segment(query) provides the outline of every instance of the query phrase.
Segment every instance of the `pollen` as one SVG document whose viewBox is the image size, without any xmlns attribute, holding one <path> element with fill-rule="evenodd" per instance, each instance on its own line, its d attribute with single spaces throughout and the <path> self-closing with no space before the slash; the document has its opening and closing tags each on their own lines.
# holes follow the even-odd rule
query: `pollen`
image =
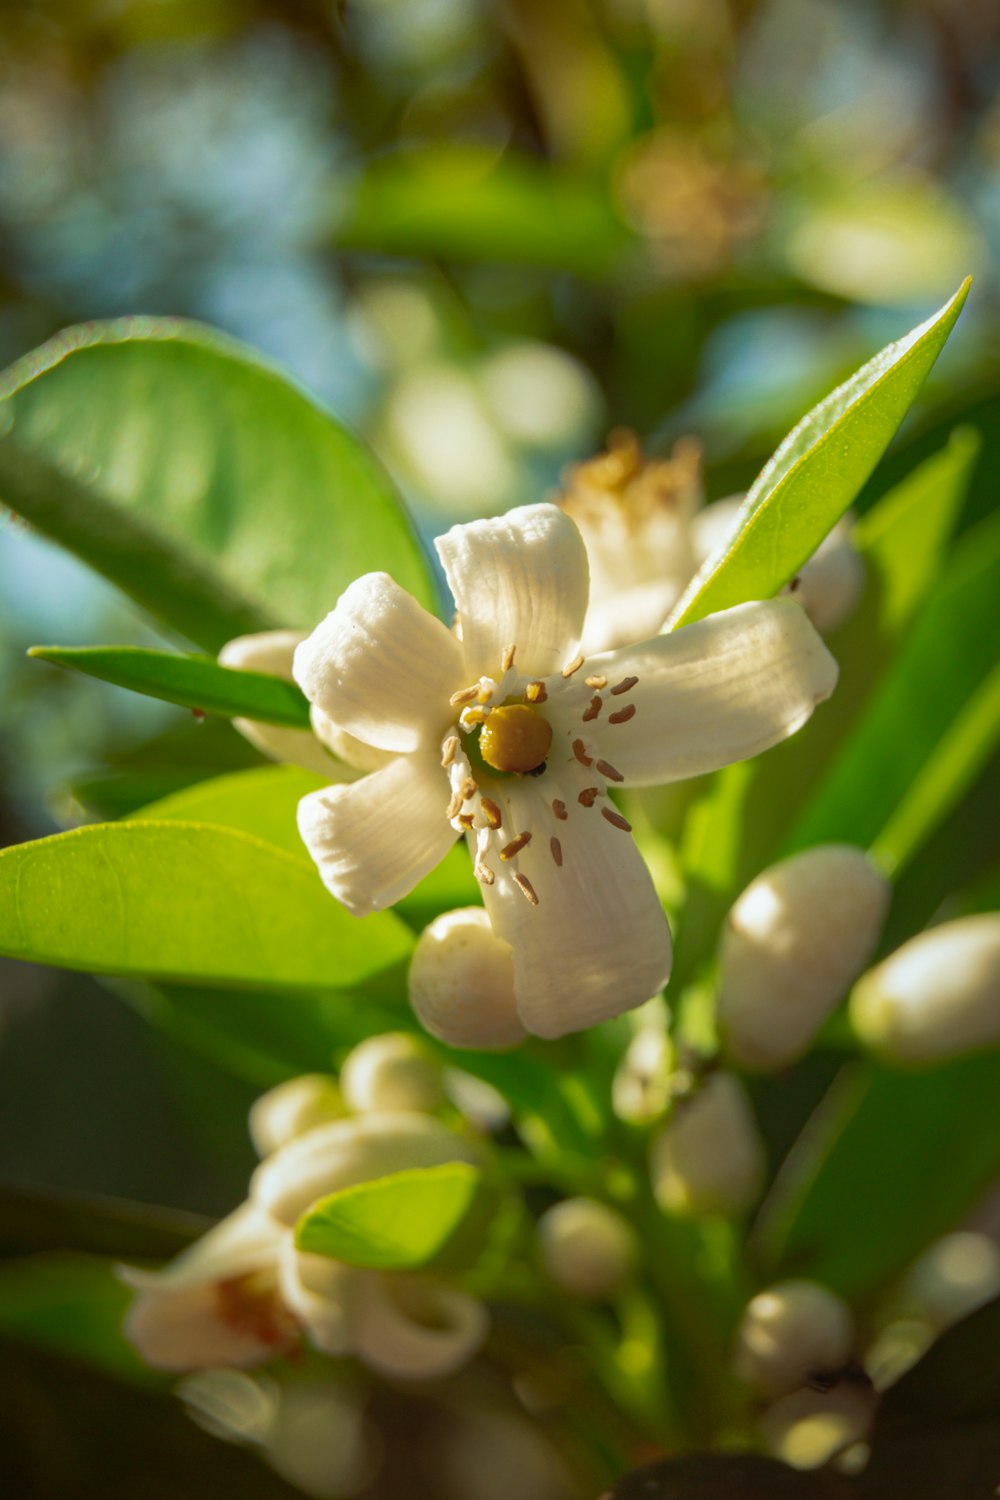
<svg viewBox="0 0 1000 1500">
<path fill-rule="evenodd" d="M 544 763 L 552 742 L 552 730 L 547 720 L 533 708 L 525 704 L 512 704 L 493 709 L 480 733 L 479 748 L 484 762 L 502 772 L 528 774 Z"/>
</svg>

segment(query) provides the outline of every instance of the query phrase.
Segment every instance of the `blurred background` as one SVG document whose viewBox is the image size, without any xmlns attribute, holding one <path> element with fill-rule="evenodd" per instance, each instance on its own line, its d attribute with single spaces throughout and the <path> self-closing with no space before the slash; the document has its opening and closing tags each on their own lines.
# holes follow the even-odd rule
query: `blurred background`
<svg viewBox="0 0 1000 1500">
<path fill-rule="evenodd" d="M 151 0 L 9 0 L 0 6 L 0 367 L 70 323 L 138 313 L 205 319 L 263 350 L 374 445 L 430 534 L 455 521 L 546 496 L 567 463 L 590 455 L 615 425 L 632 426 L 656 452 L 687 432 L 703 440 L 709 499 L 745 486 L 788 427 L 841 378 L 977 274 L 971 303 L 918 408 L 861 501 L 861 509 L 960 421 L 980 428 L 985 444 L 962 524 L 992 506 L 1000 464 L 1000 365 L 995 334 L 1000 278 L 1000 7 L 975 0 Z M 252 1093 L 273 1080 L 181 1047 L 87 978 L 0 963 L 0 1179 L 9 1188 L 11 1247 L 39 1194 L 107 1193 L 202 1214 L 222 1213 L 241 1196 L 252 1160 L 242 1121 Z M 154 641 L 127 601 L 8 517 L 0 517 L 0 845 L 141 804 L 181 783 L 255 759 L 227 727 L 23 659 L 32 642 Z"/>
</svg>

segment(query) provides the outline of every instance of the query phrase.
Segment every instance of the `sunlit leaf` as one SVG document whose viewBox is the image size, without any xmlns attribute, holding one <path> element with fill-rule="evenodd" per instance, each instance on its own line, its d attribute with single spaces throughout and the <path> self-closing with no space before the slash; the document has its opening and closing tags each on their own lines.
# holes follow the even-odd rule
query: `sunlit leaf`
<svg viewBox="0 0 1000 1500">
<path fill-rule="evenodd" d="M 311 628 L 333 607 L 344 588 L 366 570 L 383 569 L 432 608 L 436 593 L 423 551 L 388 478 L 365 447 L 270 365 L 232 340 L 194 324 L 139 318 L 72 329 L 10 368 L 0 386 L 0 499 L 184 635 L 213 651 L 237 634 L 271 625 Z"/>
<path fill-rule="evenodd" d="M 229 668 L 207 657 L 129 646 L 101 647 L 33 646 L 28 655 L 147 696 L 225 717 L 242 717 L 302 729 L 310 728 L 309 703 L 296 685 L 272 675 Z"/>
<path fill-rule="evenodd" d="M 721 553 L 711 557 L 686 591 L 672 618 L 680 626 L 748 600 L 771 597 L 793 578 L 854 499 L 873 470 L 912 403 L 956 321 L 968 292 L 968 281 L 937 314 L 882 351 L 809 413 L 786 438 L 749 491 L 741 513 L 743 523 Z"/>
<path fill-rule="evenodd" d="M 0 851 L 0 951 L 9 956 L 100 973 L 145 976 L 256 987 L 326 988 L 349 985 L 405 959 L 413 942 L 405 926 L 389 912 L 355 920 L 325 891 L 312 864 L 243 833 L 195 823 L 132 822 L 87 827 Z"/>
<path fill-rule="evenodd" d="M 322 1254 L 351 1264 L 385 1270 L 403 1270 L 425 1265 L 441 1251 L 468 1213 L 483 1178 L 479 1169 L 461 1161 L 428 1168 L 410 1169 L 347 1188 L 319 1200 L 298 1223 L 295 1241 L 301 1250 Z"/>
</svg>

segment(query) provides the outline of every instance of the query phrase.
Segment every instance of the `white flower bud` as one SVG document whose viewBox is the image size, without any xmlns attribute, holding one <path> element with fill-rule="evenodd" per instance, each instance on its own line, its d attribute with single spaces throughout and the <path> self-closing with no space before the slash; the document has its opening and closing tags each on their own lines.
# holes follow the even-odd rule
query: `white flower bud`
<svg viewBox="0 0 1000 1500">
<path fill-rule="evenodd" d="M 843 1367 L 852 1352 L 853 1320 L 849 1307 L 837 1296 L 821 1284 L 803 1280 L 784 1282 L 756 1295 L 746 1307 L 738 1333 L 734 1356 L 735 1371 L 745 1383 L 764 1396 L 777 1397 L 800 1387 L 811 1373 L 835 1371 Z"/>
<path fill-rule="evenodd" d="M 602 1300 L 614 1294 L 626 1282 L 635 1260 L 636 1244 L 633 1232 L 620 1213 L 598 1201 L 581 1197 L 560 1202 L 541 1215 L 537 1227 L 540 1256 L 545 1272 L 556 1285 L 575 1296 L 589 1300 Z"/>
<path fill-rule="evenodd" d="M 762 1414 L 759 1425 L 769 1453 L 794 1468 L 809 1469 L 821 1467 L 846 1448 L 866 1437 L 875 1413 L 877 1398 L 869 1387 L 856 1383 L 842 1383 L 828 1391 L 802 1389 L 778 1399 Z"/>
<path fill-rule="evenodd" d="M 465 1365 L 478 1349 L 486 1335 L 490 1319 L 485 1306 L 476 1299 L 446 1285 L 410 1273 L 393 1276 L 371 1272 L 357 1285 L 352 1311 L 356 1354 L 368 1367 L 391 1378 L 434 1379 L 450 1374 Z"/>
<path fill-rule="evenodd" d="M 615 1074 L 612 1087 L 613 1109 L 620 1119 L 633 1124 L 648 1124 L 664 1113 L 670 1100 L 670 1077 L 674 1063 L 674 1047 L 663 1023 L 642 1026 L 630 1043 Z"/>
<path fill-rule="evenodd" d="M 851 1003 L 851 1018 L 858 1035 L 876 1050 L 894 1061 L 919 1063 L 942 1060 L 1000 1043 L 1000 913 L 990 913 L 960 919 L 931 929 L 910 940 L 857 983 Z"/>
<path fill-rule="evenodd" d="M 931 1245 L 910 1269 L 901 1287 L 901 1298 L 909 1311 L 926 1320 L 939 1333 L 1000 1294 L 1000 1247 L 987 1235 L 969 1231 L 961 1231 L 947 1235 Z"/>
<path fill-rule="evenodd" d="M 425 1051 L 418 1040 L 405 1033 L 388 1033 L 367 1039 L 350 1052 L 341 1067 L 340 1082 L 345 1101 L 351 1110 L 361 1113 L 394 1111 L 433 1113 L 445 1103 L 445 1093 L 441 1068 Z"/>
<path fill-rule="evenodd" d="M 888 908 L 891 887 L 860 849 L 846 845 L 822 845 L 799 853 L 762 872 L 745 890 L 731 909 L 721 943 L 718 1000 L 719 1024 L 727 1054 L 745 1067 L 764 1070 L 779 1068 L 799 1058 L 874 951 Z"/>
<path fill-rule="evenodd" d="M 654 1140 L 651 1153 L 651 1176 L 656 1199 L 665 1211 L 693 1217 L 715 1214 L 737 1214 L 750 1206 L 760 1190 L 765 1166 L 764 1149 L 745 1088 L 734 1075 L 722 1072 L 711 1074 L 696 1093 L 678 1101 L 668 1122 Z"/>
<path fill-rule="evenodd" d="M 292 1079 L 275 1087 L 255 1101 L 249 1115 L 250 1135 L 258 1155 L 267 1156 L 291 1140 L 319 1125 L 343 1116 L 345 1112 L 337 1084 L 331 1076 L 320 1074 L 309 1074 Z"/>
<path fill-rule="evenodd" d="M 316 1128 L 286 1144 L 260 1165 L 251 1180 L 251 1196 L 254 1202 L 282 1224 L 291 1227 L 319 1199 L 341 1189 L 407 1169 L 429 1167 L 453 1161 L 476 1161 L 475 1149 L 436 1120 L 413 1112 L 378 1115 L 366 1115 L 336 1121 Z"/>
<path fill-rule="evenodd" d="M 311 1381 L 281 1386 L 275 1417 L 265 1442 L 265 1455 L 272 1468 L 311 1500 L 348 1500 L 367 1487 L 373 1473 L 375 1454 L 358 1399 L 350 1390 L 331 1381 Z"/>
<path fill-rule="evenodd" d="M 513 1047 L 525 1037 L 514 997 L 513 962 L 509 945 L 496 936 L 484 909 L 473 907 L 443 913 L 428 926 L 418 940 L 411 963 L 408 980 L 409 1000 L 420 1022 L 430 1034 L 454 1047 L 491 1050 Z"/>
<path fill-rule="evenodd" d="M 243 718 L 233 718 L 233 727 L 267 757 L 280 762 L 288 762 L 325 775 L 332 781 L 338 780 L 337 765 L 314 733 Z M 233 669 L 266 673 L 291 682 L 294 650 L 307 633 L 293 630 L 273 630 L 238 637 L 224 645 L 218 655 L 219 664 Z"/>
<path fill-rule="evenodd" d="M 850 540 L 850 517 L 844 517 L 832 530 L 802 569 L 788 591 L 802 606 L 816 630 L 825 635 L 847 620 L 857 605 L 864 585 L 865 573 L 863 561 Z"/>
</svg>

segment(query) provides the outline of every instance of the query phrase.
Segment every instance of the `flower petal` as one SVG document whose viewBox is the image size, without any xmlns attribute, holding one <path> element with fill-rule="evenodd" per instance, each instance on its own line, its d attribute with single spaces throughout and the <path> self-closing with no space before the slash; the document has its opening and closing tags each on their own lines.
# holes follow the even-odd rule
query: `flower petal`
<svg viewBox="0 0 1000 1500">
<path fill-rule="evenodd" d="M 446 815 L 451 790 L 436 753 L 401 756 L 356 782 L 328 787 L 304 797 L 298 805 L 298 828 L 327 888 L 356 916 L 380 910 L 402 898 L 445 857 L 457 837 Z"/>
<path fill-rule="evenodd" d="M 759 753 L 794 733 L 810 716 L 816 704 L 828 697 L 836 684 L 838 667 L 803 611 L 788 598 L 744 604 L 642 644 L 588 659 L 587 670 L 605 674 L 612 684 L 631 675 L 639 679 L 626 693 L 608 700 L 605 714 L 594 723 L 590 738 L 600 754 L 619 769 L 628 785 L 662 784 L 702 774 Z M 634 716 L 612 722 L 634 705 Z"/>
<path fill-rule="evenodd" d="M 668 924 L 648 870 L 629 832 L 607 820 L 601 809 L 613 810 L 603 797 L 588 808 L 579 804 L 577 787 L 562 789 L 548 776 L 536 785 L 514 784 L 506 795 L 510 832 L 531 831 L 532 841 L 509 862 L 490 860 L 496 881 L 484 888 L 484 901 L 496 934 L 510 944 L 514 965 L 514 989 L 521 1021 L 529 1032 L 549 1039 L 580 1030 L 642 1004 L 664 987 L 670 972 L 671 942 Z M 548 797 L 560 797 L 568 816 L 555 819 Z M 539 904 L 533 905 L 516 877 L 526 879 Z"/>
<path fill-rule="evenodd" d="M 314 733 L 243 718 L 234 718 L 232 722 L 235 729 L 257 749 L 273 760 L 294 764 L 336 779 L 341 769 L 349 780 L 351 773 L 346 767 L 340 768 Z M 238 637 L 224 645 L 218 655 L 219 664 L 238 670 L 262 672 L 293 681 L 292 665 L 295 649 L 305 637 L 305 632 L 293 630 L 275 630 Z"/>
<path fill-rule="evenodd" d="M 500 656 L 510 643 L 517 646 L 517 668 L 523 675 L 545 677 L 560 670 L 572 654 L 581 635 L 588 599 L 589 575 L 586 551 L 578 527 L 555 505 L 545 504 L 517 508 L 500 517 L 456 526 L 435 542 L 459 612 L 468 680 L 500 675 Z"/>
<path fill-rule="evenodd" d="M 484 1304 L 452 1287 L 426 1282 L 416 1276 L 388 1277 L 372 1275 L 359 1284 L 354 1314 L 355 1350 L 358 1357 L 372 1369 L 389 1377 L 425 1379 L 439 1378 L 460 1369 L 473 1356 L 486 1335 L 489 1319 Z"/>
<path fill-rule="evenodd" d="M 279 1263 L 279 1286 L 285 1303 L 304 1326 L 312 1342 L 325 1353 L 336 1356 L 350 1353 L 352 1340 L 351 1307 L 359 1277 L 365 1274 L 357 1269 L 322 1255 L 297 1251 L 292 1232 L 287 1232 Z"/>
<path fill-rule="evenodd" d="M 385 573 L 370 573 L 356 580 L 341 597 L 336 607 L 295 651 L 293 675 L 309 699 L 338 726 L 371 746 L 397 752 L 409 752 L 440 737 L 454 715 L 448 698 L 465 683 L 460 646 L 450 632 Z"/>
<path fill-rule="evenodd" d="M 143 1360 L 154 1368 L 178 1372 L 210 1368 L 248 1368 L 266 1362 L 293 1344 L 290 1324 L 287 1339 L 277 1342 L 269 1327 L 263 1335 L 255 1330 L 252 1320 L 242 1325 L 228 1318 L 216 1284 L 202 1284 L 141 1293 L 129 1309 L 122 1329 Z"/>
<path fill-rule="evenodd" d="M 119 1277 L 129 1285 L 140 1290 L 155 1290 L 209 1284 L 247 1274 L 273 1262 L 286 1230 L 253 1201 L 246 1201 L 160 1270 L 151 1272 L 128 1266 L 119 1267 Z"/>
</svg>

